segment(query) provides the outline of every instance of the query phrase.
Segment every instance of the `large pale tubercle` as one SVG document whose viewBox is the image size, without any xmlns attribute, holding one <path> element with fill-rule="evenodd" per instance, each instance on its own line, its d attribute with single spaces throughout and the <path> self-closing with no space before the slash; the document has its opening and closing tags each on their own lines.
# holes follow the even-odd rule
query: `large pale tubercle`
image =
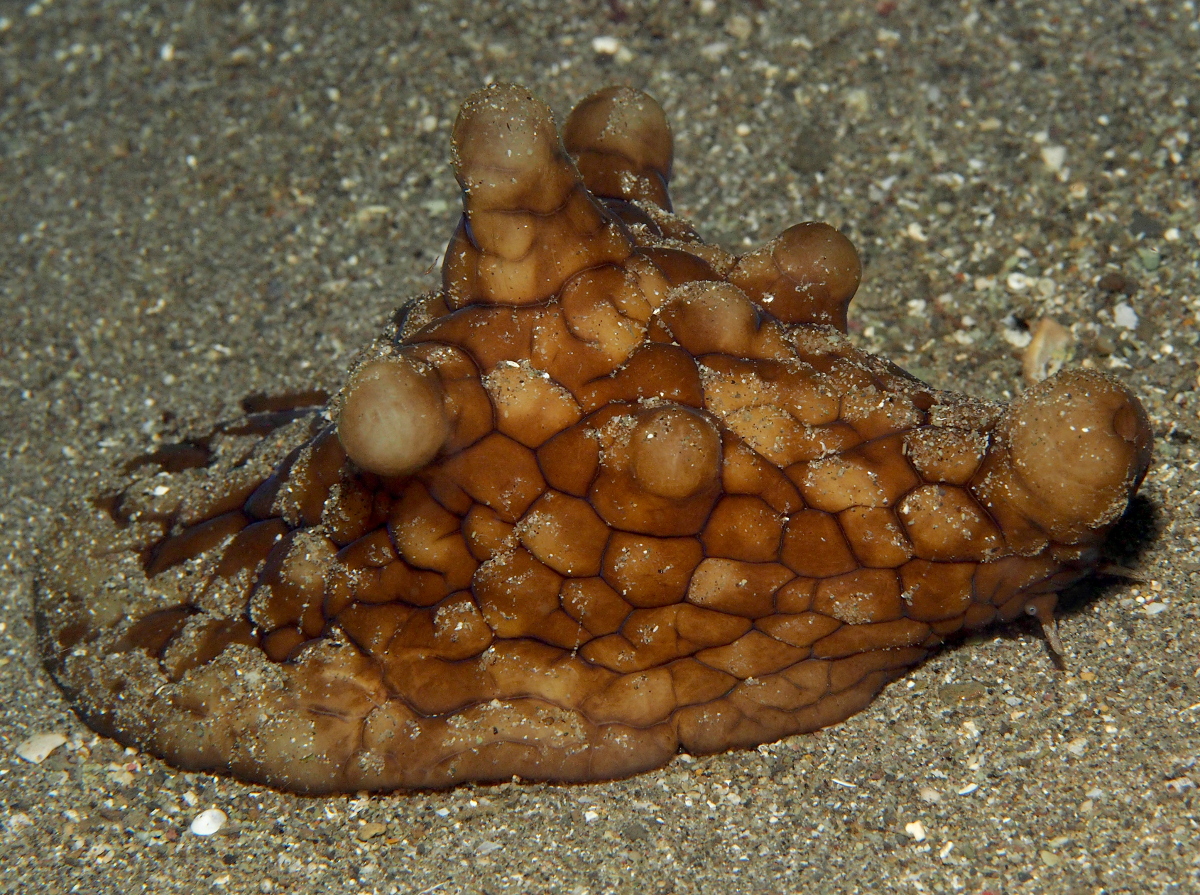
<svg viewBox="0 0 1200 895">
<path fill-rule="evenodd" d="M 679 751 L 711 752 L 763 743 L 842 721 L 953 635 L 1031 612 L 1050 625 L 1057 592 L 1088 573 L 1151 463 L 1151 426 L 1138 400 L 1108 374 L 1066 370 L 1003 406 L 933 389 L 850 343 L 845 313 L 863 272 L 850 240 L 826 223 L 802 223 L 740 257 L 706 243 L 670 207 L 673 142 L 663 109 L 640 91 L 610 87 L 580 102 L 559 134 L 549 109 L 520 86 L 494 85 L 468 98 L 454 128 L 452 151 L 464 212 L 446 252 L 440 289 L 404 304 L 382 336 L 362 354 L 330 405 L 254 415 L 143 459 L 99 499 L 68 509 L 41 558 L 36 581 L 39 636 L 46 665 L 93 728 L 178 764 L 306 792 L 435 787 L 513 777 L 576 782 L 619 777 L 662 765 Z"/>
<path fill-rule="evenodd" d="M 981 492 L 995 492 L 995 503 L 1019 508 L 1051 538 L 1064 544 L 1092 540 L 1091 532 L 1114 522 L 1125 510 L 1129 496 L 1149 462 L 1152 450 L 1150 425 L 1143 406 L 1113 379 L 1090 370 L 1068 370 L 1029 389 L 1010 406 L 1000 425 L 997 441 L 1005 450 L 999 452 L 994 481 L 981 481 Z"/>
<path fill-rule="evenodd" d="M 355 372 L 347 383 L 338 417 L 338 437 L 348 457 L 364 470 L 384 476 L 407 475 L 427 465 L 441 450 L 449 435 L 449 425 L 443 406 L 443 392 L 439 381 L 403 357 L 371 361 Z"/>
</svg>

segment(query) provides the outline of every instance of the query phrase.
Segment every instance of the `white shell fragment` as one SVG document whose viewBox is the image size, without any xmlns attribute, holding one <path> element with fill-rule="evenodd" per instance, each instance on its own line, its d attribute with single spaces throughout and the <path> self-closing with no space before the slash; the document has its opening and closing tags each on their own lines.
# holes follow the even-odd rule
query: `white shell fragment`
<svg viewBox="0 0 1200 895">
<path fill-rule="evenodd" d="M 59 733 L 54 732 L 48 733 L 43 732 L 32 735 L 18 745 L 14 751 L 21 758 L 33 764 L 40 764 L 61 746 L 67 742 L 67 737 Z"/>
<path fill-rule="evenodd" d="M 218 832 L 225 824 L 228 818 L 222 810 L 215 808 L 210 808 L 198 814 L 192 821 L 190 827 L 190 832 L 198 836 L 210 836 Z"/>
</svg>

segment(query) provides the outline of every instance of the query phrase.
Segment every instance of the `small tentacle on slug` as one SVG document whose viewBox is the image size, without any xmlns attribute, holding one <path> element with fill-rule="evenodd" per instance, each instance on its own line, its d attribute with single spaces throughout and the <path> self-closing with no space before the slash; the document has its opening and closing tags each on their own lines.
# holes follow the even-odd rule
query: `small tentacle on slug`
<svg viewBox="0 0 1200 895">
<path fill-rule="evenodd" d="M 1025 612 L 1038 620 L 1044 637 L 1053 652 L 1060 658 L 1065 658 L 1066 653 L 1058 632 L 1057 620 L 1054 613 L 1057 603 L 1057 593 L 1037 595 L 1026 604 Z"/>
</svg>

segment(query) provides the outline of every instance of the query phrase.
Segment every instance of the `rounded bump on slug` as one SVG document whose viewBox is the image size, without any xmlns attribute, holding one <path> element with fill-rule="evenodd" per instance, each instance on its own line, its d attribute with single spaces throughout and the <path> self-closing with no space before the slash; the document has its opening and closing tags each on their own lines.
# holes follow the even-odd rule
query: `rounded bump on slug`
<svg viewBox="0 0 1200 895">
<path fill-rule="evenodd" d="M 371 360 L 354 373 L 345 387 L 343 401 L 337 419 L 337 435 L 348 457 L 363 470 L 383 476 L 406 476 L 423 467 L 436 457 L 450 435 L 450 425 L 444 410 L 443 388 L 434 374 L 420 370 L 406 357 Z"/>
</svg>

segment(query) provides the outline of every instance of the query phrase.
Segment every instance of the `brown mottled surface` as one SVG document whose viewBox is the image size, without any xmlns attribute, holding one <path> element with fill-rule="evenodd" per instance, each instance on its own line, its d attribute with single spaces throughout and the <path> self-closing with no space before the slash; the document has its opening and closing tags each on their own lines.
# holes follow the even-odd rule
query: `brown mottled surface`
<svg viewBox="0 0 1200 895">
<path fill-rule="evenodd" d="M 1199 886 L 1200 767 L 1196 750 L 1200 695 L 1200 518 L 1192 510 L 1200 484 L 1200 279 L 1194 114 L 1200 34 L 1184 4 L 1082 4 L 1060 0 L 995 4 L 554 3 L 429 4 L 399 16 L 397 3 L 132 4 L 115 0 L 59 0 L 0 10 L 0 417 L 0 891 L 151 893 L 324 891 L 339 895 L 611 893 L 1004 893 L 1186 892 Z M 432 289 L 460 204 L 447 147 L 460 102 L 489 78 L 525 84 L 564 120 L 574 102 L 609 83 L 636 85 L 661 101 L 675 135 L 674 206 L 710 241 L 741 254 L 802 219 L 828 220 L 858 247 L 865 274 L 849 313 L 850 341 L 936 385 L 1003 402 L 1023 391 L 1021 327 L 1050 316 L 1072 332 L 1074 363 L 1114 372 L 1142 400 L 1155 430 L 1155 459 L 1109 554 L 1138 577 L 1090 576 L 1063 598 L 1058 616 L 1065 662 L 1057 666 L 1031 621 L 997 626 L 940 651 L 843 723 L 754 749 L 675 759 L 660 769 L 605 783 L 463 785 L 436 792 L 310 798 L 174 766 L 92 732 L 40 662 L 33 622 L 32 566 L 66 502 L 109 489 L 126 461 L 241 415 L 245 395 L 341 388 L 354 354 L 378 334 L 401 299 Z M 38 732 L 68 739 L 40 765 L 18 758 L 15 746 Z M 227 827 L 207 839 L 188 832 L 193 816 L 213 806 L 229 814 Z M 1041 153 L 1065 146 L 1064 168 L 1051 171 Z M 613 37 L 621 54 L 596 53 L 596 37 Z"/>
<path fill-rule="evenodd" d="M 860 261 L 848 240 L 827 224 L 803 223 L 741 257 L 701 242 L 691 226 L 670 212 L 671 135 L 661 108 L 644 93 L 613 87 L 587 98 L 568 119 L 561 144 L 549 109 L 521 87 L 498 85 L 472 95 L 459 113 L 452 142 L 465 211 L 443 261 L 442 288 L 399 308 L 394 325 L 362 355 L 329 409 L 262 412 L 177 450 L 158 450 L 109 496 L 69 511 L 35 581 L 44 658 L 83 716 L 97 730 L 188 768 L 216 770 L 306 793 L 442 786 L 473 780 L 601 781 L 660 766 L 681 750 L 698 754 L 765 743 L 841 721 L 952 635 L 1031 612 L 1050 624 L 1056 593 L 1085 576 L 1149 466 L 1152 436 L 1143 406 L 1112 377 L 1089 370 L 1062 371 L 1006 407 L 935 390 L 846 340 L 846 308 L 859 283 Z"/>
</svg>

